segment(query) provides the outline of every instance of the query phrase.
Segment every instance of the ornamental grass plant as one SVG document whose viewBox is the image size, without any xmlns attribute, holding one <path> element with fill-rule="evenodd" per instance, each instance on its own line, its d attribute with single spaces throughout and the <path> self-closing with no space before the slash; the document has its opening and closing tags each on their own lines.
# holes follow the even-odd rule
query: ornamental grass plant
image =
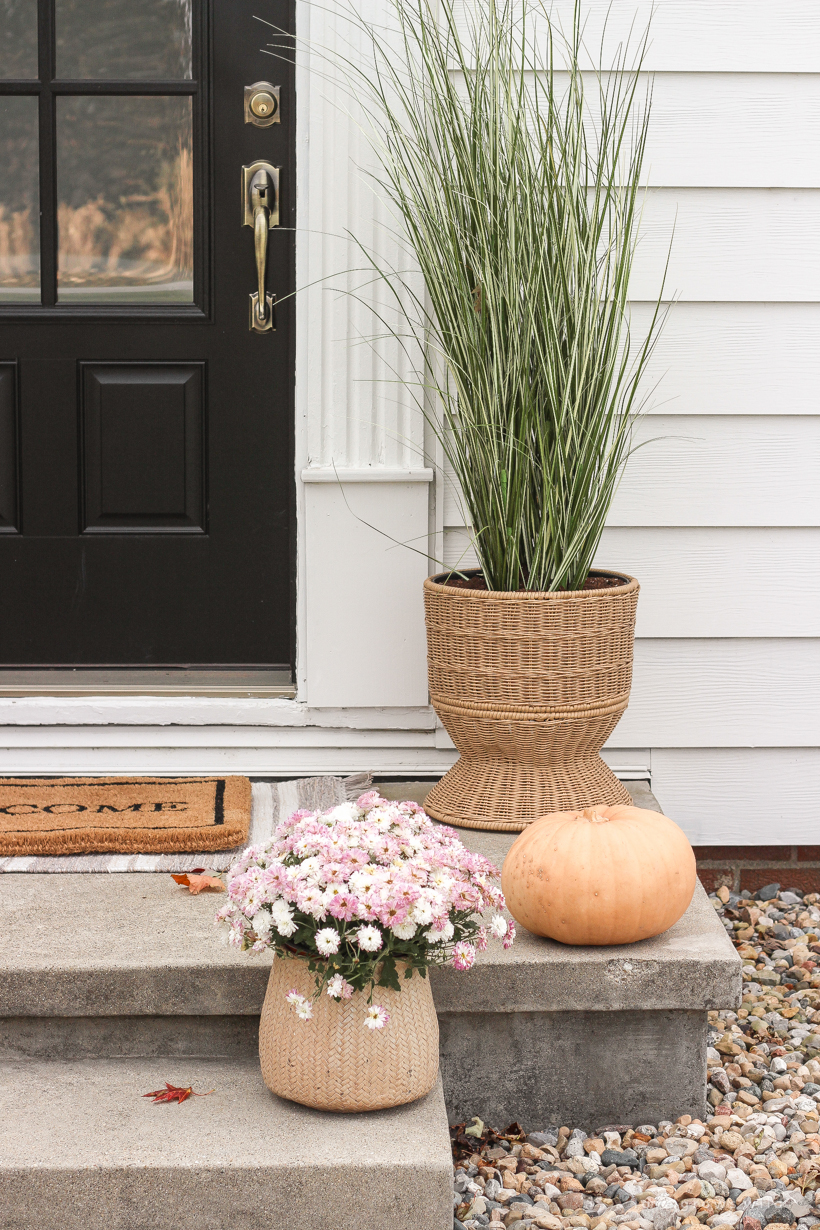
<svg viewBox="0 0 820 1230">
<path fill-rule="evenodd" d="M 369 255 L 371 271 L 388 289 L 398 310 L 399 326 L 382 316 L 383 327 L 412 354 L 424 351 L 424 370 L 416 373 L 415 393 L 459 484 L 483 578 L 490 590 L 551 591 L 584 587 L 624 465 L 633 449 L 633 426 L 643 407 L 642 378 L 662 321 L 659 299 L 644 337 L 632 338 L 627 292 L 638 238 L 650 97 L 638 98 L 646 36 L 632 59 L 623 45 L 605 70 L 583 71 L 583 18 L 578 2 L 566 37 L 536 0 L 478 0 L 465 6 L 452 0 L 391 0 L 395 31 L 356 19 L 366 45 L 365 68 L 358 59 L 344 60 L 343 70 L 365 118 L 379 162 L 375 190 L 385 199 L 423 277 L 423 293 L 409 276 Z"/>
</svg>

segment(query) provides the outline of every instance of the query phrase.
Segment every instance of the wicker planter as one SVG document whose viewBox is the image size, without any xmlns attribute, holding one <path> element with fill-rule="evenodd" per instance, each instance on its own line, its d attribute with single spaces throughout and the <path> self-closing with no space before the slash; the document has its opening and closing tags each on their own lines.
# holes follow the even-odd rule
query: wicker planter
<svg viewBox="0 0 820 1230">
<path fill-rule="evenodd" d="M 267 1085 L 275 1094 L 313 1108 L 335 1111 L 359 1112 L 396 1106 L 419 1099 L 434 1086 L 438 1070 L 438 1023 L 428 979 L 416 974 L 406 982 L 400 970 L 401 993 L 378 987 L 372 998 L 389 1012 L 390 1020 L 382 1030 L 369 1030 L 365 1024 L 366 996 L 356 991 L 350 1000 L 336 1001 L 325 994 L 313 1002 L 313 1020 L 300 1021 L 284 997 L 293 988 L 312 1001 L 315 991 L 314 978 L 303 959 L 275 957 L 260 1020 L 259 1046 L 262 1075 Z"/>
<path fill-rule="evenodd" d="M 519 831 L 540 815 L 598 804 L 631 803 L 628 793 L 598 754 L 627 707 L 631 682 L 638 582 L 621 574 L 606 573 L 623 579 L 623 584 L 609 589 L 558 593 L 494 592 L 461 589 L 441 584 L 442 577 L 428 579 L 424 585 L 429 685 L 433 706 L 462 757 L 428 795 L 424 810 L 439 821 L 472 828 Z"/>
</svg>

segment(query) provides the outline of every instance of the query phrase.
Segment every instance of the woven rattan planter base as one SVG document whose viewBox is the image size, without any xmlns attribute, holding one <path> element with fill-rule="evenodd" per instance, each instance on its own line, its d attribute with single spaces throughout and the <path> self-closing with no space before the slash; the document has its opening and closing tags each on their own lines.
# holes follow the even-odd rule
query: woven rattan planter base
<svg viewBox="0 0 820 1230">
<path fill-rule="evenodd" d="M 397 1106 L 420 1098 L 433 1088 L 438 1071 L 439 1049 L 438 1023 L 428 979 L 416 974 L 408 981 L 400 971 L 401 993 L 378 987 L 373 997 L 391 1016 L 383 1030 L 371 1030 L 365 1026 L 366 996 L 357 991 L 349 1000 L 335 1001 L 325 994 L 314 1000 L 314 978 L 303 959 L 274 959 L 260 1021 L 259 1048 L 263 1080 L 275 1094 L 313 1108 L 335 1111 L 358 1112 Z M 313 1018 L 307 1022 L 298 1019 L 285 997 L 292 988 L 313 1002 Z"/>
<path fill-rule="evenodd" d="M 560 593 L 493 592 L 455 588 L 441 583 L 442 578 L 429 578 L 424 586 L 430 692 L 433 706 L 460 753 L 461 759 L 427 795 L 425 809 L 434 818 L 458 826 L 519 832 L 540 815 L 594 805 L 631 803 L 628 792 L 598 755 L 627 706 L 631 681 L 638 582 L 620 574 L 608 573 L 624 583 L 608 589 Z"/>
</svg>

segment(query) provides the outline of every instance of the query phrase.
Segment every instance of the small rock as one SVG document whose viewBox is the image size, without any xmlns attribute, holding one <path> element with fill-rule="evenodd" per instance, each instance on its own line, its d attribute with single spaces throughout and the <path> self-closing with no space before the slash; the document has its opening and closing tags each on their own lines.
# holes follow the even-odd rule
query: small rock
<svg viewBox="0 0 820 1230">
<path fill-rule="evenodd" d="M 728 1076 L 723 1068 L 719 1067 L 712 1070 L 710 1074 L 710 1081 L 715 1087 L 723 1093 L 727 1093 L 731 1092 L 731 1084 Z"/>
<path fill-rule="evenodd" d="M 558 1196 L 556 1202 L 562 1210 L 568 1210 L 577 1211 L 582 1209 L 584 1201 L 583 1195 L 579 1192 L 570 1191 Z"/>
<path fill-rule="evenodd" d="M 748 1175 L 744 1173 L 741 1169 L 734 1167 L 728 1169 L 726 1173 L 726 1181 L 731 1188 L 741 1191 L 752 1188 L 753 1184 Z"/>
<path fill-rule="evenodd" d="M 630 1149 L 618 1151 L 608 1147 L 601 1156 L 602 1166 L 627 1166 L 631 1168 L 637 1167 L 638 1163 L 638 1158 L 637 1153 Z"/>
<path fill-rule="evenodd" d="M 701 1194 L 702 1186 L 699 1178 L 696 1178 L 682 1184 L 675 1190 L 674 1197 L 679 1204 L 685 1200 L 699 1197 Z"/>
<path fill-rule="evenodd" d="M 693 1155 L 697 1150 L 697 1142 L 693 1140 L 683 1137 L 674 1137 L 667 1140 L 666 1145 L 666 1149 L 669 1154 L 675 1157 L 683 1157 Z"/>
<path fill-rule="evenodd" d="M 585 1156 L 584 1142 L 579 1139 L 573 1139 L 571 1138 L 566 1147 L 565 1154 L 567 1158 L 576 1158 Z"/>
<path fill-rule="evenodd" d="M 764 901 L 770 901 L 776 899 L 781 887 L 779 883 L 773 883 L 760 888 L 754 895 L 757 900 Z"/>
<path fill-rule="evenodd" d="M 713 1161 L 705 1161 L 697 1166 L 697 1173 L 700 1178 L 712 1182 L 718 1181 L 723 1183 L 726 1179 L 726 1168 L 720 1163 Z"/>
<path fill-rule="evenodd" d="M 555 1147 L 558 1141 L 557 1133 L 547 1132 L 532 1132 L 527 1137 L 527 1143 L 539 1148 L 543 1148 L 544 1146 Z"/>
<path fill-rule="evenodd" d="M 654 1210 L 645 1210 L 648 1217 L 651 1213 L 651 1218 L 654 1230 L 668 1230 L 675 1225 L 680 1216 L 680 1212 L 678 1208 L 669 1206 L 656 1207 Z"/>
</svg>

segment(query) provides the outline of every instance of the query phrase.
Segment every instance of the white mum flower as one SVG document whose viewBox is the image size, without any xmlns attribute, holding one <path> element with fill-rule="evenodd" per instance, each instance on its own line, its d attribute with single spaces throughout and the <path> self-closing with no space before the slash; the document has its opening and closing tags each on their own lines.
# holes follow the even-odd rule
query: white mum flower
<svg viewBox="0 0 820 1230">
<path fill-rule="evenodd" d="M 340 944 L 340 938 L 338 933 L 333 927 L 327 927 L 320 930 L 316 933 L 315 940 L 318 951 L 324 955 L 332 955 L 338 952 Z"/>
<path fill-rule="evenodd" d="M 428 926 L 433 920 L 433 911 L 430 902 L 424 899 L 419 899 L 414 903 L 409 916 L 417 926 Z"/>
<path fill-rule="evenodd" d="M 409 918 L 404 923 L 398 924 L 394 924 L 391 929 L 398 938 L 402 940 L 411 940 L 416 933 L 418 925 Z"/>
<path fill-rule="evenodd" d="M 312 1019 L 313 1013 L 312 1005 L 307 1000 L 303 998 L 301 1003 L 296 1005 L 296 1013 L 300 1020 L 308 1020 Z"/>
<path fill-rule="evenodd" d="M 280 935 L 286 938 L 290 937 L 298 928 L 293 919 L 293 911 L 290 905 L 280 898 L 273 902 L 271 911 L 272 923 Z"/>
<path fill-rule="evenodd" d="M 390 1019 L 389 1015 L 384 1008 L 376 1004 L 373 1004 L 368 1007 L 365 1017 L 365 1022 L 366 1027 L 372 1030 L 378 1030 L 384 1028 Z"/>
<path fill-rule="evenodd" d="M 355 803 L 349 802 L 335 807 L 326 814 L 326 818 L 328 822 L 337 823 L 346 821 L 351 822 L 358 821 L 362 813 Z"/>
<path fill-rule="evenodd" d="M 260 909 L 254 917 L 253 922 L 253 930 L 260 939 L 269 936 L 273 923 L 271 915 L 266 909 Z"/>
<path fill-rule="evenodd" d="M 356 938 L 359 945 L 364 951 L 373 952 L 377 951 L 383 946 L 383 939 L 381 933 L 377 927 L 371 925 L 361 926 L 356 934 Z"/>
<path fill-rule="evenodd" d="M 492 935 L 496 938 L 501 939 L 506 935 L 507 929 L 507 922 L 501 914 L 495 914 L 492 918 L 489 924 L 489 929 Z"/>
<path fill-rule="evenodd" d="M 431 928 L 426 933 L 426 937 L 431 944 L 446 943 L 452 939 L 454 934 L 454 926 L 448 919 L 442 929 L 438 930 Z"/>
</svg>

